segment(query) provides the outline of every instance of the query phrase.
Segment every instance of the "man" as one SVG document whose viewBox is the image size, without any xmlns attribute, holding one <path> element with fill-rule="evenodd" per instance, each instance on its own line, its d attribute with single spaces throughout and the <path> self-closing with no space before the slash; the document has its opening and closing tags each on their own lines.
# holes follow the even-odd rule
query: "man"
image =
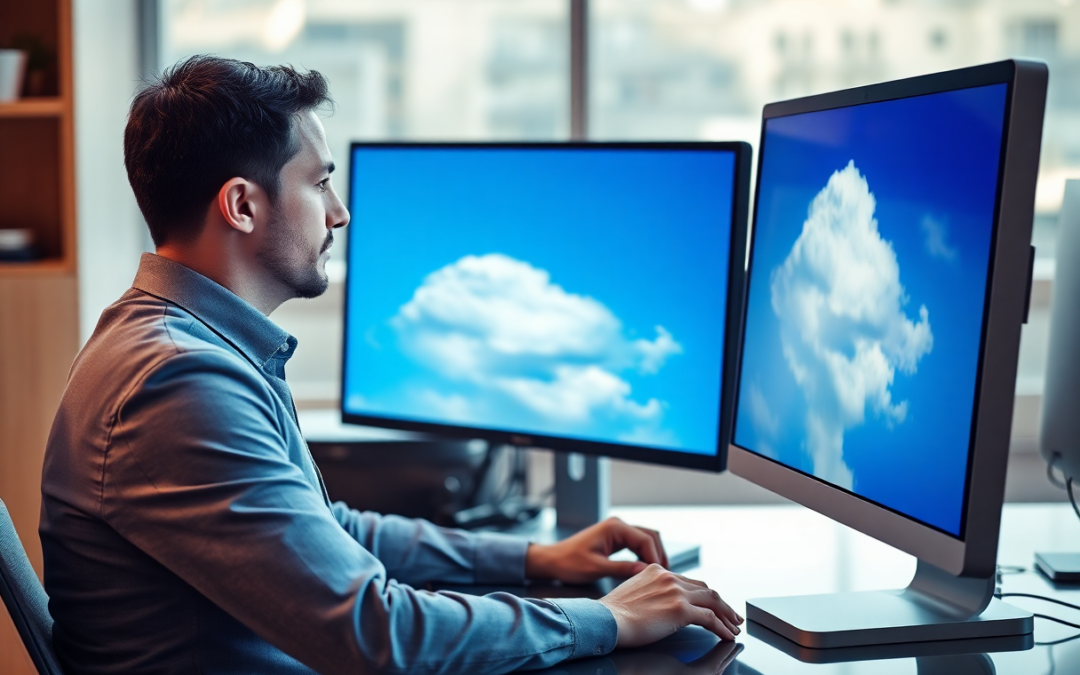
<svg viewBox="0 0 1080 675">
<path fill-rule="evenodd" d="M 422 521 L 357 512 L 330 502 L 298 427 L 284 370 L 297 342 L 266 317 L 286 299 L 317 296 L 328 287 L 324 268 L 336 230 L 350 219 L 329 178 L 334 168 L 316 110 L 330 99 L 323 76 L 210 57 L 191 57 L 135 96 L 125 134 L 125 162 L 131 183 L 158 252 L 144 255 L 132 288 L 105 312 L 73 367 L 46 451 L 41 530 L 55 647 L 69 673 L 235 673 L 506 672 L 648 643 L 692 623 L 732 640 L 741 619 L 706 585 L 669 573 L 657 533 L 609 520 L 558 544 L 542 546 L 502 536 L 445 530 Z M 602 600 L 529 601 L 506 594 L 474 596 L 413 590 L 429 581 L 496 584 L 541 577 L 581 583 L 612 574 L 636 575 Z M 628 546 L 642 562 L 611 562 L 607 555 Z"/>
</svg>

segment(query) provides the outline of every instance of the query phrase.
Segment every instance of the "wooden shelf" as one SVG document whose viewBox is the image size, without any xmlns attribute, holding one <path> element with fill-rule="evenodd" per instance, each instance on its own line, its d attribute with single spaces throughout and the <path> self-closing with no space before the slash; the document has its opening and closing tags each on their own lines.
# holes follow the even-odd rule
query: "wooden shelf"
<svg viewBox="0 0 1080 675">
<path fill-rule="evenodd" d="M 72 272 L 71 265 L 62 260 L 45 259 L 31 262 L 0 262 L 0 278 L 12 278 L 46 276 L 50 276 L 58 274 L 66 274 Z"/>
<path fill-rule="evenodd" d="M 22 99 L 14 102 L 0 103 L 0 118 L 52 117 L 61 117 L 67 109 L 66 103 L 61 97 L 37 97 Z"/>
</svg>

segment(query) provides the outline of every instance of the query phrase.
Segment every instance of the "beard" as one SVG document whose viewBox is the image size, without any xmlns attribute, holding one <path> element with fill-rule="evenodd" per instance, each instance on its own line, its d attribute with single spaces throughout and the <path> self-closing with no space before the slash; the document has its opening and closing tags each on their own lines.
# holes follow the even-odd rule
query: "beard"
<svg viewBox="0 0 1080 675">
<path fill-rule="evenodd" d="M 328 276 L 319 266 L 319 258 L 333 243 L 333 231 L 327 231 L 327 236 L 319 250 L 313 255 L 295 229 L 276 214 L 271 219 L 268 225 L 267 235 L 257 253 L 258 258 L 275 279 L 291 289 L 295 298 L 315 298 L 325 293 L 329 284 Z"/>
</svg>

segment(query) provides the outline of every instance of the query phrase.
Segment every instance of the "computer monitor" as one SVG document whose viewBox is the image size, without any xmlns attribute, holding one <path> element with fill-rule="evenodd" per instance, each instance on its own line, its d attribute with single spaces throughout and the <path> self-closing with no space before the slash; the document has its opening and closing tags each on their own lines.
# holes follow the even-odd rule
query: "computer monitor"
<svg viewBox="0 0 1080 675">
<path fill-rule="evenodd" d="M 747 618 L 807 647 L 830 647 L 1031 633 L 1031 616 L 992 599 L 1000 515 L 1003 500 L 1021 325 L 1026 318 L 1033 254 L 1030 241 L 1047 79 L 1045 64 L 1009 61 L 767 105 L 764 109 L 743 340 L 730 464 L 732 472 L 919 558 L 917 573 L 907 590 L 753 600 L 748 606 Z"/>
<path fill-rule="evenodd" d="M 341 406 L 344 422 L 486 440 L 496 443 L 718 471 L 723 469 L 729 442 L 734 372 L 724 366 L 737 353 L 749 195 L 750 147 L 746 143 L 354 143 L 351 148 L 350 212 Z M 558 454 L 555 504 L 561 526 L 583 527 L 603 515 L 606 490 L 598 465 Z"/>
</svg>

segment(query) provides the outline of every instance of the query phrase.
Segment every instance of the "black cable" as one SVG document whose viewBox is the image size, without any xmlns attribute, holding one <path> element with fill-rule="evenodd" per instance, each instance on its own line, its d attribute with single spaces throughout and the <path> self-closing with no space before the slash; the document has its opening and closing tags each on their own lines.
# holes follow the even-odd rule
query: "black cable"
<svg viewBox="0 0 1080 675">
<path fill-rule="evenodd" d="M 1042 643 L 1034 643 L 1040 647 L 1050 647 L 1064 643 L 1069 643 L 1076 639 L 1080 638 L 1080 633 L 1056 639 L 1050 639 Z M 1068 626 L 1072 629 L 1080 629 L 1080 623 L 1075 623 L 1047 615 L 1039 615 L 1039 613 L 1034 613 L 1033 617 L 1037 619 L 1043 619 Z"/>
<path fill-rule="evenodd" d="M 1073 480 L 1071 477 L 1066 480 L 1066 488 L 1069 496 L 1070 502 L 1078 518 L 1080 518 L 1080 508 L 1077 503 L 1076 499 L 1074 495 L 1072 484 L 1073 484 Z"/>
<path fill-rule="evenodd" d="M 1052 617 L 1049 615 L 1040 615 L 1040 613 L 1032 613 L 1031 616 L 1037 619 L 1044 619 L 1048 621 L 1052 621 L 1055 623 L 1060 623 L 1068 626 L 1072 629 L 1080 629 L 1080 623 L 1073 623 L 1064 619 L 1059 619 L 1056 617 Z M 1080 637 L 1080 632 L 1078 634 L 1071 637 Z"/>
<path fill-rule="evenodd" d="M 1035 646 L 1046 646 L 1050 647 L 1075 640 L 1080 639 L 1080 632 L 1071 636 L 1050 641 L 1037 641 L 1032 644 Z"/>
<path fill-rule="evenodd" d="M 1014 597 L 1022 597 L 1045 601 L 1066 607 L 1072 609 L 1080 611 L 1080 605 L 1070 603 L 1050 597 L 1041 595 L 1017 592 L 1010 592 L 1008 593 L 1002 593 L 998 595 L 999 598 Z"/>
<path fill-rule="evenodd" d="M 995 593 L 996 597 L 1000 598 L 1013 597 L 1020 597 L 1034 599 L 1048 602 L 1076 610 L 1080 611 L 1080 606 L 1053 598 L 1045 596 L 1034 594 L 1015 592 L 1008 593 Z M 1033 617 L 1046 620 L 1070 627 L 1080 629 L 1080 624 L 1071 622 L 1054 616 L 1038 613 L 1033 613 Z M 1051 646 L 1080 639 L 1080 633 L 1056 640 L 1041 642 L 1035 642 L 1034 646 Z"/>
</svg>

